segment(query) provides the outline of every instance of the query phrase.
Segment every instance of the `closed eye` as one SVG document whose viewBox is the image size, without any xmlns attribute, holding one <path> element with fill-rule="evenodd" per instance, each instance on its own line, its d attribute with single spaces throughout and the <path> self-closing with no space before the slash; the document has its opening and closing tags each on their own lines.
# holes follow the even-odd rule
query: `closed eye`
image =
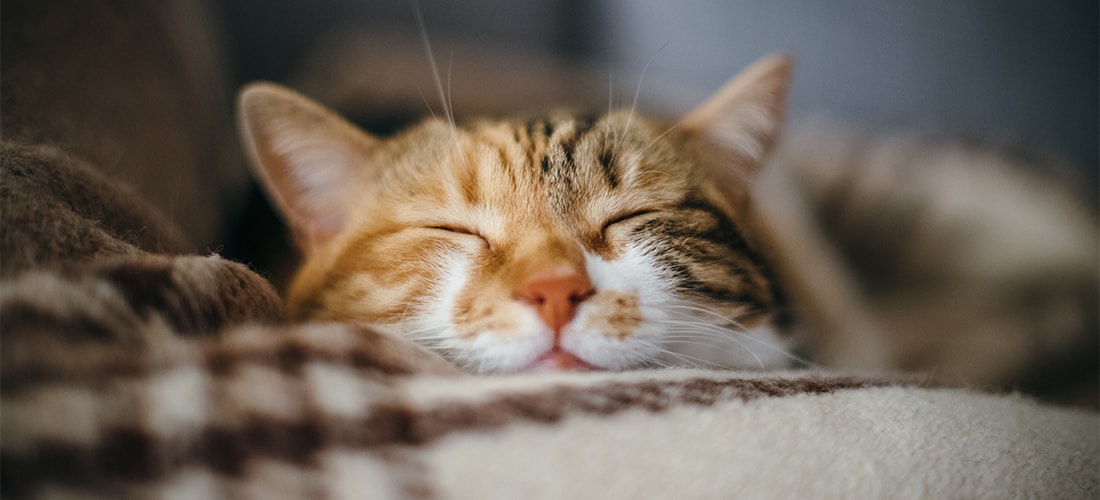
<svg viewBox="0 0 1100 500">
<path fill-rule="evenodd" d="M 438 224 L 434 225 L 424 226 L 428 229 L 443 231 L 456 234 L 474 236 L 480 239 L 487 247 L 491 248 L 493 246 L 486 238 L 476 231 L 470 228 L 464 226 L 448 224 Z"/>
<path fill-rule="evenodd" d="M 428 229 L 432 229 L 445 231 L 455 233 L 461 234 L 478 235 L 474 230 L 464 227 L 455 225 L 448 225 L 442 224 L 440 225 L 435 225 L 427 226 Z"/>
<path fill-rule="evenodd" d="M 603 231 L 605 231 L 612 226 L 633 219 L 640 217 L 657 213 L 657 210 L 649 209 L 645 209 L 631 212 L 628 212 L 610 219 L 603 225 Z"/>
</svg>

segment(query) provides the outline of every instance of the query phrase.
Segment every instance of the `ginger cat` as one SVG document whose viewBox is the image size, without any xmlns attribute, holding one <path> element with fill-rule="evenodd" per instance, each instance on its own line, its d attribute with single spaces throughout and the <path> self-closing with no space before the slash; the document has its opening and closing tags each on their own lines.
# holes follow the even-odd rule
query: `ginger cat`
<svg viewBox="0 0 1100 500">
<path fill-rule="evenodd" d="M 789 363 L 787 339 L 774 330 L 784 301 L 747 225 L 748 186 L 782 126 L 792 65 L 786 56 L 771 56 L 748 69 L 676 125 L 653 122 L 622 109 L 599 117 L 556 112 L 543 116 L 454 125 L 452 120 L 430 119 L 389 139 L 374 138 L 307 98 L 268 82 L 249 85 L 239 97 L 243 139 L 260 179 L 295 234 L 306 260 L 287 293 L 291 318 L 353 322 L 413 338 L 469 370 L 485 373 L 510 373 L 545 369 L 614 370 L 654 366 L 774 367 Z"/>
<path fill-rule="evenodd" d="M 954 142 L 873 141 L 858 145 L 817 132 L 808 142 L 795 136 L 771 155 L 783 123 L 792 62 L 775 55 L 755 64 L 678 122 L 656 122 L 622 109 L 599 117 L 566 113 L 455 125 L 453 119 L 430 119 L 387 140 L 370 136 L 312 101 L 274 84 L 256 83 L 241 92 L 242 135 L 259 177 L 294 232 L 306 258 L 286 297 L 291 318 L 359 323 L 419 341 L 468 370 L 481 373 L 511 373 L 538 370 L 611 370 L 672 366 L 771 368 L 805 364 L 861 371 L 922 373 L 932 382 L 1014 388 L 1095 406 L 1097 377 L 1097 228 L 1095 212 L 1064 184 L 1042 173 L 1052 162 Z"/>
</svg>

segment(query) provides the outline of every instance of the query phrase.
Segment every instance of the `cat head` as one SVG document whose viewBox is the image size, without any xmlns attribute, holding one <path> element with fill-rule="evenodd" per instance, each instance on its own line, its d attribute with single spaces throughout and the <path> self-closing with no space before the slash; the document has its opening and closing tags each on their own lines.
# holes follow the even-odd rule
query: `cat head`
<svg viewBox="0 0 1100 500">
<path fill-rule="evenodd" d="M 555 113 L 531 118 L 477 121 L 459 126 L 433 118 L 387 139 L 370 136 L 329 110 L 289 90 L 270 83 L 253 83 L 241 91 L 239 108 L 243 140 L 257 175 L 295 235 L 306 259 L 286 295 L 293 319 L 353 322 L 413 338 L 473 372 L 505 373 L 541 369 L 625 369 L 650 366 L 769 366 L 785 361 L 783 349 L 768 327 L 776 316 L 779 296 L 745 219 L 750 183 L 782 125 L 791 64 L 785 56 L 771 56 L 750 67 L 702 105 L 671 126 L 619 110 L 600 116 Z"/>
</svg>

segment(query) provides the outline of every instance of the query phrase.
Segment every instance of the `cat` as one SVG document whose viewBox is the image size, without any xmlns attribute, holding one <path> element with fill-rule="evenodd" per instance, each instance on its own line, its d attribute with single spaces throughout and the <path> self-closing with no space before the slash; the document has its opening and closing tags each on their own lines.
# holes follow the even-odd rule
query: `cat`
<svg viewBox="0 0 1100 500">
<path fill-rule="evenodd" d="M 750 182 L 777 137 L 784 120 L 791 69 L 790 57 L 775 54 L 749 67 L 698 108 L 670 126 L 622 109 L 600 116 L 554 112 L 541 116 L 472 122 L 459 127 L 450 119 L 431 118 L 389 139 L 374 138 L 311 100 L 272 83 L 254 83 L 241 90 L 239 105 L 243 141 L 259 179 L 290 226 L 305 258 L 286 295 L 291 319 L 350 322 L 415 339 L 468 370 L 482 374 L 550 370 L 615 370 L 659 366 L 776 367 L 791 364 L 789 339 L 776 328 L 784 315 L 784 298 L 747 220 Z"/>
<path fill-rule="evenodd" d="M 656 121 L 623 109 L 600 116 L 561 112 L 541 116 L 475 121 L 457 128 L 449 115 L 428 120 L 387 140 L 368 136 L 331 111 L 290 90 L 264 82 L 246 87 L 239 100 L 243 139 L 261 181 L 293 231 L 306 260 L 287 293 L 289 314 L 293 319 L 353 322 L 417 340 L 474 373 L 509 373 L 544 370 L 614 370 L 670 366 L 766 369 L 805 366 L 879 372 L 918 372 L 934 383 L 1018 389 L 1096 407 L 1097 367 L 1097 280 L 1095 207 L 1041 171 L 1059 162 L 946 140 L 853 139 L 826 126 L 781 135 L 792 68 L 788 56 L 772 56 L 753 65 L 680 120 Z"/>
</svg>

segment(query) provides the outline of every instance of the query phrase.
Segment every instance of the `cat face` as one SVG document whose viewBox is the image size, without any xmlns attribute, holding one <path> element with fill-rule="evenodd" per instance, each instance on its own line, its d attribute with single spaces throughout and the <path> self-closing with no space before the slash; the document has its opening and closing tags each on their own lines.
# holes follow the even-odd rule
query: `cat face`
<svg viewBox="0 0 1100 500">
<path fill-rule="evenodd" d="M 307 258 L 286 297 L 291 318 L 353 322 L 413 338 L 471 371 L 497 373 L 539 370 L 617 370 L 650 366 L 773 366 L 784 361 L 782 343 L 769 331 L 779 300 L 765 263 L 747 231 L 745 216 L 748 183 L 781 123 L 789 71 L 787 58 L 777 57 L 759 62 L 675 126 L 660 125 L 623 110 L 598 117 L 560 113 L 531 118 L 475 122 L 459 127 L 434 118 L 387 140 L 371 137 L 308 99 L 271 84 L 252 84 L 241 93 L 241 120 L 244 140 L 260 178 L 295 233 Z"/>
</svg>

